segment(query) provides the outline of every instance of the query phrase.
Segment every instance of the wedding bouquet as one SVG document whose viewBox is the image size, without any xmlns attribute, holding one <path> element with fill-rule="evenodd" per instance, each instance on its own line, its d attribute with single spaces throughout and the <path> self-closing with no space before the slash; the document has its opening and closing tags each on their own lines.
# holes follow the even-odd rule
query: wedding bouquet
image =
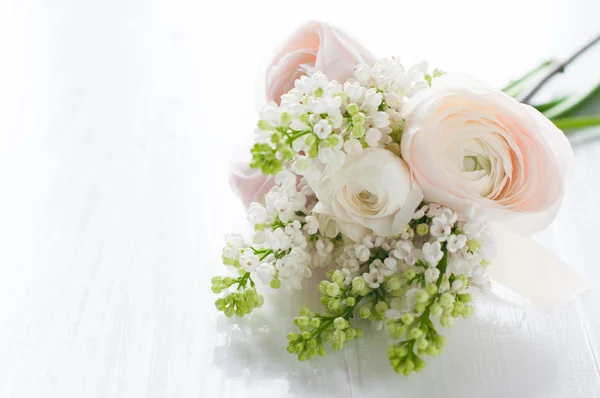
<svg viewBox="0 0 600 398">
<path fill-rule="evenodd" d="M 236 167 L 231 180 L 248 207 L 247 216 L 255 231 L 250 241 L 239 235 L 228 235 L 222 258 L 233 274 L 212 278 L 212 291 L 222 295 L 216 301 L 217 310 L 241 317 L 264 305 L 260 288 L 279 289 L 284 283 L 300 290 L 317 266 L 327 268 L 327 278 L 317 283 L 323 310 L 302 308 L 294 321 L 295 331 L 288 333 L 288 351 L 302 360 L 325 354 L 328 347 L 338 350 L 364 333 L 361 324 L 373 323 L 375 330 L 385 330 L 391 339 L 387 357 L 394 371 L 407 375 L 425 367 L 424 355 L 438 356 L 446 342 L 438 328 L 452 326 L 457 318 L 473 316 L 472 292 L 489 290 L 491 278 L 532 301 L 537 307 L 552 308 L 583 289 L 581 280 L 562 261 L 530 240 L 530 235 L 547 227 L 557 214 L 574 157 L 564 133 L 538 110 L 467 75 L 430 70 L 425 62 L 408 67 L 396 58 L 378 59 L 341 31 L 314 21 L 301 28 L 284 45 L 266 74 L 268 103 L 260 113 L 250 164 Z M 506 88 L 519 96 L 528 76 Z M 546 111 L 563 103 L 544 104 Z"/>
</svg>

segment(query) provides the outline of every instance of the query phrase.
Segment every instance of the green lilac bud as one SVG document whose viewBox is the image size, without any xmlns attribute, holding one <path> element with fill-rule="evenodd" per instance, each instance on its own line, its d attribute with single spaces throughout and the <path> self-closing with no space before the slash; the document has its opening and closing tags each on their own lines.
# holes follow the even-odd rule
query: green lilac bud
<svg viewBox="0 0 600 398">
<path fill-rule="evenodd" d="M 364 330 L 360 328 L 356 328 L 355 331 L 356 333 L 355 338 L 359 338 L 363 336 L 364 334 Z"/>
<path fill-rule="evenodd" d="M 427 234 L 429 230 L 429 228 L 427 224 L 425 223 L 421 223 L 416 226 L 416 233 L 421 236 L 423 236 Z"/>
<path fill-rule="evenodd" d="M 364 306 L 360 308 L 359 313 L 360 318 L 367 319 L 371 316 L 371 310 L 366 306 Z"/>
<path fill-rule="evenodd" d="M 317 139 L 315 135 L 311 134 L 307 135 L 304 141 L 306 145 L 311 146 L 312 146 L 316 143 Z"/>
<path fill-rule="evenodd" d="M 343 274 L 341 271 L 337 270 L 333 273 L 331 280 L 332 278 L 332 281 L 339 285 L 342 285 L 343 287 L 344 279 L 345 279 Z"/>
<path fill-rule="evenodd" d="M 467 305 L 465 308 L 464 312 L 463 310 L 463 315 L 465 318 L 473 316 L 475 312 L 474 307 L 470 305 Z"/>
<path fill-rule="evenodd" d="M 322 357 L 326 355 L 326 350 L 322 346 L 318 348 L 317 353 L 318 355 Z"/>
<path fill-rule="evenodd" d="M 348 297 L 344 300 L 346 301 L 346 305 L 352 307 L 356 304 L 356 301 L 354 297 Z"/>
<path fill-rule="evenodd" d="M 216 276 L 211 279 L 211 284 L 217 286 L 222 284 L 223 278 L 220 276 Z"/>
<path fill-rule="evenodd" d="M 434 343 L 437 347 L 441 348 L 445 346 L 446 342 L 446 340 L 445 336 L 439 335 L 438 333 L 438 335 L 434 337 Z"/>
<path fill-rule="evenodd" d="M 365 122 L 365 116 L 363 113 L 359 112 L 355 114 L 351 118 L 353 125 L 360 125 L 362 126 Z"/>
<path fill-rule="evenodd" d="M 341 301 L 338 299 L 330 299 L 328 304 L 327 307 L 331 310 L 336 310 L 340 307 Z"/>
<path fill-rule="evenodd" d="M 429 300 L 429 296 L 427 292 L 424 290 L 419 290 L 416 294 L 416 299 L 418 303 L 424 303 L 428 301 Z"/>
<path fill-rule="evenodd" d="M 318 285 L 318 289 L 321 294 L 325 294 L 326 292 L 327 286 L 328 286 L 330 282 L 326 281 L 327 280 L 322 280 Z"/>
<path fill-rule="evenodd" d="M 336 283 L 330 283 L 327 287 L 326 292 L 327 290 L 327 294 L 331 297 L 337 297 L 340 293 L 340 288 L 338 284 Z"/>
<path fill-rule="evenodd" d="M 417 313 L 423 313 L 426 309 L 426 304 L 424 303 L 417 303 L 414 307 L 414 311 Z"/>
<path fill-rule="evenodd" d="M 222 311 L 226 308 L 227 304 L 225 300 L 222 298 L 220 298 L 215 301 L 215 305 L 217 309 L 217 310 Z"/>
<path fill-rule="evenodd" d="M 440 304 L 443 308 L 452 308 L 454 300 L 454 296 L 450 293 L 446 292 L 441 295 L 441 296 L 439 300 Z"/>
<path fill-rule="evenodd" d="M 272 125 L 268 122 L 263 120 L 259 120 L 257 124 L 257 126 L 260 130 L 267 131 L 271 130 L 272 129 Z"/>
<path fill-rule="evenodd" d="M 354 125 L 352 129 L 352 135 L 353 137 L 358 139 L 363 137 L 365 134 L 365 129 L 363 125 Z"/>
<path fill-rule="evenodd" d="M 364 279 L 361 277 L 355 277 L 352 282 L 352 289 L 358 292 L 363 291 L 366 286 Z"/>
<path fill-rule="evenodd" d="M 336 135 L 331 135 L 327 140 L 327 146 L 330 147 L 334 147 L 338 145 L 340 141 L 339 137 Z"/>
<path fill-rule="evenodd" d="M 453 325 L 454 321 L 452 317 L 448 315 L 445 314 L 440 317 L 440 324 L 444 327 L 450 327 Z"/>
<path fill-rule="evenodd" d="M 222 283 L 224 287 L 230 287 L 234 282 L 234 280 L 230 277 L 224 277 Z"/>
<path fill-rule="evenodd" d="M 306 331 L 302 333 L 302 338 L 305 340 L 309 340 L 311 337 L 311 333 L 307 331 Z"/>
<path fill-rule="evenodd" d="M 438 291 L 438 287 L 434 284 L 429 284 L 426 289 L 427 293 L 431 296 L 435 295 Z"/>
<path fill-rule="evenodd" d="M 430 313 L 435 316 L 437 316 L 441 315 L 443 311 L 443 307 L 437 302 L 433 303 L 430 308 Z"/>
<path fill-rule="evenodd" d="M 298 326 L 303 327 L 309 326 L 310 320 L 309 318 L 305 316 L 302 316 L 300 317 L 295 318 L 296 321 Z"/>
<path fill-rule="evenodd" d="M 233 305 L 230 305 L 225 308 L 224 313 L 227 317 L 232 317 L 234 314 L 235 310 Z"/>
<path fill-rule="evenodd" d="M 309 122 L 309 117 L 308 113 L 304 113 L 300 115 L 299 114 L 298 120 L 299 118 L 299 121 L 305 124 L 308 124 Z"/>
<path fill-rule="evenodd" d="M 316 317 L 315 317 L 310 320 L 310 325 L 314 328 L 318 328 L 320 326 L 321 322 L 320 318 Z"/>
<path fill-rule="evenodd" d="M 389 308 L 387 304 L 383 301 L 379 301 L 375 306 L 375 310 L 376 312 L 381 314 L 386 312 L 388 309 Z"/>
<path fill-rule="evenodd" d="M 402 285 L 401 281 L 397 278 L 396 277 L 392 277 L 391 279 L 387 281 L 387 288 L 391 291 L 396 291 L 400 289 Z"/>
<path fill-rule="evenodd" d="M 470 294 L 459 294 L 461 295 L 457 295 L 458 300 L 463 303 L 470 303 L 472 299 Z"/>
<path fill-rule="evenodd" d="M 283 137 L 281 133 L 276 132 L 271 135 L 271 142 L 274 144 L 278 144 L 281 140 Z"/>
<path fill-rule="evenodd" d="M 412 324 L 414 320 L 414 316 L 413 315 L 409 313 L 405 313 L 401 318 L 402 322 L 406 325 L 408 325 Z"/>
<path fill-rule="evenodd" d="M 423 336 L 422 336 L 418 338 L 416 344 L 418 349 L 423 350 L 424 350 L 428 347 L 429 343 L 425 337 Z"/>
<path fill-rule="evenodd" d="M 460 301 L 456 301 L 454 304 L 454 311 L 455 309 L 458 313 L 462 313 L 465 309 L 466 308 L 465 304 Z"/>
<path fill-rule="evenodd" d="M 287 339 L 291 341 L 294 341 L 301 337 L 297 334 L 292 332 L 289 332 L 287 335 Z"/>
<path fill-rule="evenodd" d="M 341 330 L 346 328 L 346 321 L 344 318 L 340 317 L 339 317 L 334 320 L 333 325 L 337 330 Z"/>
<path fill-rule="evenodd" d="M 476 239 L 471 239 L 467 241 L 467 246 L 471 252 L 475 253 L 476 252 L 482 247 L 481 243 Z"/>
<path fill-rule="evenodd" d="M 352 117 L 360 112 L 360 110 L 359 106 L 355 103 L 350 103 L 346 108 L 347 111 Z"/>
<path fill-rule="evenodd" d="M 424 332 L 420 329 L 415 327 L 410 330 L 408 334 L 413 339 L 417 339 L 423 336 Z"/>
<path fill-rule="evenodd" d="M 279 289 L 281 285 L 281 281 L 277 278 L 273 278 L 270 283 L 270 287 L 274 289 Z"/>
<path fill-rule="evenodd" d="M 311 316 L 313 315 L 309 308 L 307 307 L 302 307 L 299 311 L 300 316 L 312 317 Z"/>
<path fill-rule="evenodd" d="M 408 269 L 404 271 L 404 275 L 406 279 L 411 280 L 414 278 L 415 278 L 416 274 L 414 270 L 410 269 Z"/>
<path fill-rule="evenodd" d="M 222 286 L 217 285 L 213 285 L 211 288 L 212 292 L 216 294 L 218 294 L 222 292 L 223 288 Z"/>
<path fill-rule="evenodd" d="M 348 328 L 345 330 L 346 338 L 347 340 L 351 340 L 351 339 L 355 338 L 356 334 L 356 329 L 352 328 Z"/>
<path fill-rule="evenodd" d="M 318 147 L 315 145 L 313 145 L 310 149 L 308 155 L 312 158 L 316 158 L 318 155 Z"/>
</svg>

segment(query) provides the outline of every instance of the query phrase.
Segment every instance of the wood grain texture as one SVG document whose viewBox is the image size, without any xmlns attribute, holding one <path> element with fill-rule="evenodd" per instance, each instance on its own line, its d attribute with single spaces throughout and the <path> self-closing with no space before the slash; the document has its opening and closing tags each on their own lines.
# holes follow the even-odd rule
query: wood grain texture
<svg viewBox="0 0 600 398">
<path fill-rule="evenodd" d="M 201 397 L 205 398 L 286 397 L 600 398 L 600 265 L 597 252 L 600 223 L 600 143 L 593 134 L 574 138 L 578 169 L 556 223 L 538 238 L 590 281 L 592 289 L 560 309 L 548 313 L 529 308 L 505 290 L 477 300 L 477 317 L 458 323 L 449 333 L 444 356 L 430 360 L 422 374 L 408 378 L 396 377 L 386 363 L 386 338 L 374 333 L 321 360 L 301 364 L 285 352 L 285 335 L 299 306 L 316 301 L 310 290 L 301 295 L 289 294 L 243 321 L 223 319 L 214 309 L 208 279 L 219 271 L 222 236 L 232 231 L 247 231 L 243 210 L 227 186 L 227 163 L 251 138 L 261 66 L 271 50 L 293 26 L 310 17 L 327 20 L 349 30 L 378 55 L 406 54 L 409 59 L 425 57 L 446 70 L 463 69 L 498 86 L 550 55 L 563 55 L 597 32 L 598 1 L 504 1 L 492 10 L 478 1 L 428 2 L 429 11 L 419 2 L 386 2 L 393 12 L 379 11 L 377 24 L 364 19 L 365 2 L 306 2 L 306 6 L 276 1 L 225 3 L 186 0 L 14 1 L 0 3 L 0 169 L 0 242 L 0 397 Z M 591 54 L 587 63 L 574 66 L 574 74 L 559 81 L 552 91 L 559 92 L 599 79 L 600 57 Z M 401 26 L 413 37 L 393 36 Z"/>
</svg>

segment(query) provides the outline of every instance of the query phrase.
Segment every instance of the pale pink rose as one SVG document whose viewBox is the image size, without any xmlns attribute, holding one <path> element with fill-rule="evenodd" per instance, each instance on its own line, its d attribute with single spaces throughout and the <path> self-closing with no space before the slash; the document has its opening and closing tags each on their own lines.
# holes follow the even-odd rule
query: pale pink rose
<svg viewBox="0 0 600 398">
<path fill-rule="evenodd" d="M 229 181 L 232 188 L 236 194 L 242 201 L 242 202 L 247 209 L 250 203 L 255 202 L 264 203 L 264 195 L 274 186 L 274 176 L 262 174 L 261 169 L 251 169 L 248 163 L 240 162 L 232 164 L 229 176 Z"/>
<path fill-rule="evenodd" d="M 432 88 L 421 91 L 409 100 L 401 114 L 406 119 L 401 144 L 401 152 L 423 192 L 426 201 L 436 202 L 458 211 L 467 211 L 472 203 L 476 210 L 484 212 L 490 220 L 509 220 L 520 234 L 530 234 L 546 228 L 555 217 L 563 197 L 566 173 L 570 173 L 575 156 L 565 135 L 534 108 L 520 103 L 503 93 L 467 76 L 456 74 L 448 74 L 434 80 Z"/>
<path fill-rule="evenodd" d="M 351 77 L 356 66 L 363 63 L 370 65 L 374 64 L 376 59 L 371 53 L 343 32 L 321 22 L 312 21 L 303 25 L 290 36 L 283 44 L 273 59 L 267 70 L 266 83 L 266 90 L 267 100 L 279 103 L 281 96 L 293 88 L 295 80 L 311 71 L 317 70 L 323 73 L 331 80 L 335 80 L 341 83 Z"/>
</svg>

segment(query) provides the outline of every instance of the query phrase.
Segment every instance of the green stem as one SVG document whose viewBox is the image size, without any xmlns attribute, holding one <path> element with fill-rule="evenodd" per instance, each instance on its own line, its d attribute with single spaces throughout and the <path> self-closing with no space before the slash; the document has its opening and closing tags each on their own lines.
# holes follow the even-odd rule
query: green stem
<svg viewBox="0 0 600 398">
<path fill-rule="evenodd" d="M 591 127 L 600 126 L 600 116 L 582 116 L 580 117 L 573 117 L 554 119 L 552 120 L 555 125 L 560 129 L 564 131 L 577 130 Z"/>
<path fill-rule="evenodd" d="M 304 131 L 300 131 L 293 135 L 288 135 L 288 137 L 286 141 L 287 144 L 290 145 L 298 138 L 299 138 L 310 133 L 312 133 L 312 130 L 302 130 Z"/>
</svg>

